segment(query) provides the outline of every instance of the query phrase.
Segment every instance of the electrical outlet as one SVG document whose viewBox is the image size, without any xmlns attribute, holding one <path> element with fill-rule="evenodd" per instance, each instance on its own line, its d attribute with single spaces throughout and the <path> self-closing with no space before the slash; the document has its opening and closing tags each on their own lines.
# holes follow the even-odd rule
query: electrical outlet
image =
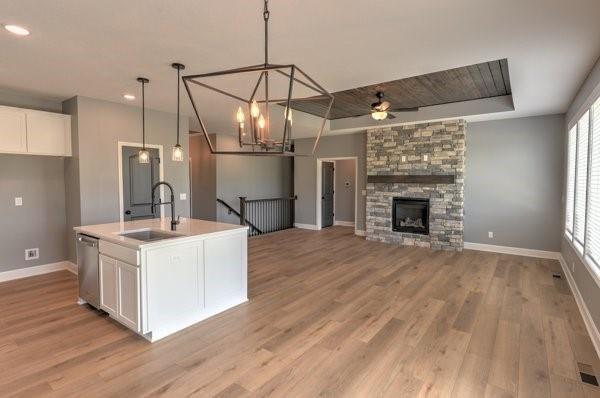
<svg viewBox="0 0 600 398">
<path fill-rule="evenodd" d="M 26 249 L 25 252 L 25 260 L 31 260 L 38 259 L 39 257 L 39 248 L 33 248 L 29 249 Z"/>
<path fill-rule="evenodd" d="M 488 238 L 492 239 L 493 237 L 494 239 L 494 233 L 491 231 L 489 231 L 488 234 Z"/>
<path fill-rule="evenodd" d="M 407 161 L 407 157 L 404 155 L 402 155 L 401 160 L 402 162 L 406 162 Z"/>
<path fill-rule="evenodd" d="M 424 154 L 423 157 L 423 161 L 427 162 L 429 158 L 430 157 L 426 154 Z"/>
<path fill-rule="evenodd" d="M 15 206 L 22 206 L 23 204 L 23 202 L 22 197 L 15 197 L 14 202 L 15 200 Z"/>
<path fill-rule="evenodd" d="M 180 193 L 180 200 L 187 200 L 187 194 L 185 193 Z"/>
</svg>

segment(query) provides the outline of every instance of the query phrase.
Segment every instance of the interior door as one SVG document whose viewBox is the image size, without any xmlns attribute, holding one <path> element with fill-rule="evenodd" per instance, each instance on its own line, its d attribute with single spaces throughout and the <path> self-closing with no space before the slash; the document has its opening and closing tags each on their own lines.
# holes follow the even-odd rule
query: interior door
<svg viewBox="0 0 600 398">
<path fill-rule="evenodd" d="M 322 186 L 321 223 L 321 227 L 328 227 L 333 225 L 334 221 L 334 162 L 322 162 Z"/>
<path fill-rule="evenodd" d="M 148 148 L 150 155 L 150 163 L 141 165 L 138 161 L 138 156 L 139 148 L 133 147 L 122 147 L 123 197 L 124 220 L 128 221 L 140 219 L 159 218 L 160 214 L 159 207 L 154 214 L 151 207 L 152 199 L 152 186 L 159 181 L 160 171 L 160 161 L 158 149 L 154 148 Z"/>
</svg>

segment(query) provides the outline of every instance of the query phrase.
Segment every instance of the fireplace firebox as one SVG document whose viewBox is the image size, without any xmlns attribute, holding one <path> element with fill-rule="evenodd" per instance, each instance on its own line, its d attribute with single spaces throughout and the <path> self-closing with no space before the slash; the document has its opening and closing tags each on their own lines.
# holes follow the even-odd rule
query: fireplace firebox
<svg viewBox="0 0 600 398">
<path fill-rule="evenodd" d="M 429 199 L 424 199 L 393 197 L 392 216 L 392 227 L 393 231 L 425 235 L 429 235 Z"/>
</svg>

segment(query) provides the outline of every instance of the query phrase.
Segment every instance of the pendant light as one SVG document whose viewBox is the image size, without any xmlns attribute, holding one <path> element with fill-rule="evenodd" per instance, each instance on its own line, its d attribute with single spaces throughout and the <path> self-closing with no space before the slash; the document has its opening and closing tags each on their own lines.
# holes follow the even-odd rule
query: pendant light
<svg viewBox="0 0 600 398">
<path fill-rule="evenodd" d="M 262 15 L 264 23 L 264 60 L 259 64 L 207 73 L 183 76 L 183 82 L 201 130 L 212 154 L 294 156 L 292 140 L 292 108 L 301 113 L 296 115 L 297 127 L 307 130 L 312 130 L 311 124 L 315 124 L 316 139 L 313 148 L 314 154 L 329 117 L 333 101 L 332 95 L 296 65 L 292 63 L 272 64 L 269 60 L 269 21 L 270 17 L 269 0 L 262 0 Z M 218 95 L 223 100 L 226 96 L 229 101 L 235 101 L 225 109 L 221 109 L 222 115 L 210 115 L 221 120 L 230 120 L 229 127 L 218 126 L 223 132 L 237 135 L 240 150 L 218 150 L 214 137 L 212 140 L 201 114 L 210 113 L 200 106 L 206 106 L 207 94 Z M 304 105 L 306 100 L 319 101 L 319 107 L 309 107 Z M 236 82 L 236 90 L 232 92 L 232 82 Z M 278 111 L 279 106 L 284 112 Z"/>
<path fill-rule="evenodd" d="M 145 84 L 149 83 L 149 79 L 142 77 L 138 77 L 136 80 L 142 84 L 142 149 L 138 153 L 138 162 L 141 164 L 148 164 L 150 161 L 150 155 L 145 146 Z"/>
<path fill-rule="evenodd" d="M 184 65 L 180 63 L 173 63 L 171 66 L 177 70 L 177 130 L 177 141 L 175 145 L 172 150 L 172 161 L 179 162 L 183 162 L 184 158 L 184 152 L 182 147 L 179 142 L 180 132 L 180 74 L 181 70 L 185 69 Z"/>
</svg>

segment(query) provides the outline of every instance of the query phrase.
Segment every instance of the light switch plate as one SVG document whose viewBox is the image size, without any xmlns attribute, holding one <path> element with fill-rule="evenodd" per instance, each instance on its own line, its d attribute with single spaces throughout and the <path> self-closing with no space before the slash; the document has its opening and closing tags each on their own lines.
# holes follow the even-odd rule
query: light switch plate
<svg viewBox="0 0 600 398">
<path fill-rule="evenodd" d="M 491 231 L 489 231 L 488 234 L 488 238 L 494 238 L 494 233 Z"/>
<path fill-rule="evenodd" d="M 187 194 L 185 193 L 180 193 L 180 200 L 187 200 Z"/>
<path fill-rule="evenodd" d="M 366 190 L 362 190 L 362 196 L 366 196 Z"/>
<path fill-rule="evenodd" d="M 15 206 L 22 206 L 23 204 L 23 202 L 22 197 L 15 197 Z"/>
</svg>

